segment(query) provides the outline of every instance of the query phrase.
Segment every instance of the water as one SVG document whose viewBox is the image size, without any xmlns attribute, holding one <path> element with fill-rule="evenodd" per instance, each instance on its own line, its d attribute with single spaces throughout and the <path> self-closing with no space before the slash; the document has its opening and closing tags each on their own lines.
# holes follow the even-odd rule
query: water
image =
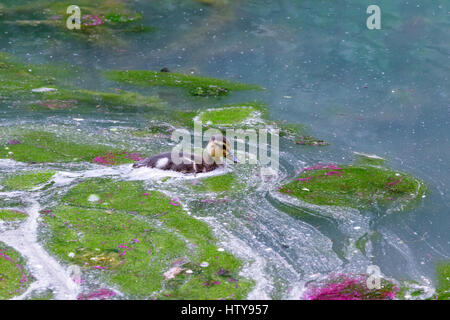
<svg viewBox="0 0 450 320">
<path fill-rule="evenodd" d="M 450 168 L 449 121 L 449 6 L 447 1 L 376 1 L 382 12 L 382 30 L 366 29 L 366 8 L 372 1 L 275 1 L 252 0 L 231 3 L 225 6 L 211 7 L 188 1 L 132 1 L 131 6 L 144 15 L 145 24 L 157 27 L 157 32 L 128 35 L 123 43 L 103 44 L 100 40 L 87 43 L 50 28 L 20 27 L 0 21 L 0 50 L 13 54 L 30 63 L 66 64 L 89 70 L 67 75 L 67 81 L 92 90 L 104 90 L 129 87 L 103 80 L 99 73 L 106 69 L 143 69 L 158 70 L 165 67 L 177 72 L 187 72 L 263 85 L 265 92 L 239 92 L 221 100 L 188 98 L 182 91 L 156 87 L 136 89 L 148 95 L 157 94 L 169 103 L 171 108 L 190 109 L 258 99 L 269 104 L 271 118 L 310 125 L 312 134 L 332 143 L 326 148 L 304 148 L 285 141 L 281 141 L 281 171 L 277 183 L 292 176 L 304 166 L 319 162 L 349 163 L 358 151 L 387 158 L 391 167 L 410 173 L 426 181 L 431 192 L 419 207 L 409 212 L 381 216 L 375 212 L 354 213 L 351 209 L 344 213 L 352 219 L 341 219 L 344 209 L 326 208 L 317 216 L 305 207 L 303 218 L 294 218 L 285 213 L 299 208 L 279 196 L 273 186 L 263 184 L 253 175 L 258 170 L 247 165 L 236 169 L 239 176 L 249 183 L 246 192 L 226 203 L 215 205 L 213 212 L 199 205 L 199 199 L 174 183 L 165 190 L 182 198 L 193 214 L 211 224 L 225 247 L 249 261 L 245 272 L 254 276 L 258 284 L 250 298 L 298 298 L 302 282 L 332 271 L 364 272 L 369 264 L 378 265 L 386 276 L 398 279 L 411 279 L 426 283 L 434 280 L 434 265 L 436 261 L 449 259 L 449 184 L 446 178 Z M 23 112 L 5 103 L 0 106 L 1 125 L 45 126 L 57 131 L 65 127 L 74 127 L 94 135 L 112 127 L 127 128 L 143 128 L 147 122 L 139 113 L 129 111 L 102 113 L 90 111 Z M 369 257 L 349 250 L 350 244 L 366 232 L 378 232 L 382 237 L 372 242 Z M 153 141 L 134 147 L 149 153 L 170 149 L 166 141 Z M 66 171 L 82 175 L 99 167 L 71 167 L 54 165 L 63 177 Z M 126 168 L 117 168 L 101 174 L 130 178 Z M 131 145 L 140 142 L 121 139 L 118 135 L 108 139 L 116 144 Z M 18 169 L 17 164 L 1 162 L 2 173 Z M 65 182 L 68 187 L 78 179 L 70 178 Z M 33 202 L 30 210 L 36 210 L 37 203 Z M 1 1 L 6 6 L 16 1 Z M 153 179 L 144 179 L 151 185 Z"/>
</svg>

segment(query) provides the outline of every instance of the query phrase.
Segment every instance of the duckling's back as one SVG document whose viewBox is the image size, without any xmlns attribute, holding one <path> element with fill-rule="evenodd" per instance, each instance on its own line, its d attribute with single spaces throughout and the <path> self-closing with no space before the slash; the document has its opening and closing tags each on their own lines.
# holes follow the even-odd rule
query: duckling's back
<svg viewBox="0 0 450 320">
<path fill-rule="evenodd" d="M 218 167 L 216 163 L 209 164 L 205 162 L 203 158 L 195 158 L 195 156 L 191 154 L 187 154 L 179 153 L 179 159 L 182 159 L 181 163 L 176 163 L 172 160 L 172 156 L 171 152 L 167 152 L 154 156 L 152 156 L 141 161 L 137 162 L 133 164 L 133 168 L 145 167 L 155 168 L 163 170 L 169 170 L 186 173 L 196 173 L 212 171 Z"/>
</svg>

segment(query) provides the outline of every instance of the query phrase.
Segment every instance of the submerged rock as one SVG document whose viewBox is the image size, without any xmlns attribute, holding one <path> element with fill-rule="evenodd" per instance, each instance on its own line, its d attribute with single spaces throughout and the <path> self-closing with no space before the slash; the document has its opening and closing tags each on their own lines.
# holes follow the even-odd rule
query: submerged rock
<svg viewBox="0 0 450 320">
<path fill-rule="evenodd" d="M 115 92 L 107 92 L 81 89 L 74 83 L 68 86 L 67 74 L 80 72 L 81 71 L 72 67 L 67 67 L 48 65 L 30 65 L 19 61 L 12 56 L 8 54 L 0 52 L 0 79 L 2 83 L 2 89 L 0 100 L 10 99 L 13 100 L 19 99 L 22 105 L 27 106 L 33 110 L 63 110 L 75 108 L 79 109 L 83 108 L 100 111 L 104 108 L 124 108 L 144 110 L 166 110 L 167 104 L 159 98 L 155 96 L 145 96 L 138 93 L 120 90 L 116 89 Z"/>
</svg>

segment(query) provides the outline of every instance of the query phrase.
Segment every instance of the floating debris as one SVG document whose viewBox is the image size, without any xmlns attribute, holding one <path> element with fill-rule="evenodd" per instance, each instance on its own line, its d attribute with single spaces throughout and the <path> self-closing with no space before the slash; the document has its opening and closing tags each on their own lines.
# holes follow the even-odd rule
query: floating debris
<svg viewBox="0 0 450 320">
<path fill-rule="evenodd" d="M 57 90 L 56 88 L 51 88 L 43 87 L 41 88 L 32 89 L 31 91 L 35 93 L 48 92 L 58 91 Z"/>
<path fill-rule="evenodd" d="M 179 267 L 173 267 L 164 273 L 164 276 L 166 280 L 172 279 L 176 277 L 177 275 L 183 271 L 183 269 Z"/>
</svg>

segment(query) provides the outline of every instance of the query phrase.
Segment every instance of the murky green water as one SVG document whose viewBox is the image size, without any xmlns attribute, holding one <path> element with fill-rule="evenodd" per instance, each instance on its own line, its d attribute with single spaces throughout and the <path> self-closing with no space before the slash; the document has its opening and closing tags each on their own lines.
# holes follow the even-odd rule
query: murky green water
<svg viewBox="0 0 450 320">
<path fill-rule="evenodd" d="M 89 90 L 108 91 L 119 88 L 159 97 L 168 102 L 167 108 L 189 110 L 241 102 L 257 99 L 269 105 L 270 118 L 308 125 L 312 134 L 330 142 L 328 147 L 305 147 L 281 140 L 281 175 L 276 185 L 265 185 L 255 175 L 258 170 L 250 166 L 236 166 L 235 172 L 247 185 L 245 192 L 234 194 L 230 201 L 207 206 L 200 203 L 201 198 L 175 182 L 163 187 L 187 202 L 192 213 L 210 223 L 226 248 L 253 263 L 246 272 L 256 274 L 258 285 L 251 298 L 299 298 L 300 283 L 319 273 L 324 274 L 334 271 L 365 272 L 368 265 L 377 264 L 386 276 L 423 282 L 433 281 L 435 262 L 449 259 L 449 186 L 448 179 L 450 150 L 449 139 L 449 6 L 447 1 L 376 1 L 382 11 L 382 30 L 366 29 L 366 8 L 372 1 L 234 1 L 225 5 L 209 6 L 190 1 L 124 1 L 143 16 L 142 24 L 154 27 L 155 31 L 137 33 L 115 32 L 87 40 L 50 26 L 24 26 L 10 21 L 25 19 L 40 19 L 41 12 L 0 16 L 0 51 L 9 53 L 30 64 L 40 63 L 81 67 L 80 71 L 65 74 L 66 82 Z M 319 215 L 306 213 L 295 219 L 286 212 L 299 209 L 277 199 L 277 184 L 294 176 L 305 166 L 317 163 L 350 163 L 356 151 L 385 157 L 391 167 L 415 175 L 427 183 L 430 193 L 413 211 L 385 215 L 381 212 L 346 212 L 346 219 L 338 218 L 344 209 L 325 210 Z M 96 139 L 150 153 L 170 150 L 171 146 L 165 139 L 140 140 L 109 133 L 109 128 L 144 128 L 152 116 L 131 109 L 106 111 L 89 108 L 62 110 L 30 111 L 18 99 L 0 103 L 1 126 L 44 126 L 54 131 L 76 128 Z M 224 98 L 194 98 L 177 89 L 158 87 L 137 88 L 104 80 L 100 73 L 107 69 L 138 69 L 159 70 L 164 67 L 178 73 L 191 73 L 261 85 L 267 89 L 262 92 L 236 92 Z M 354 250 L 352 243 L 364 234 L 374 232 L 379 235 L 371 241 L 371 248 L 366 256 Z M 55 165 L 49 166 L 65 172 L 88 170 L 90 166 Z M 0 164 L 1 175 L 20 169 L 23 164 Z M 2 1 L 0 8 L 14 6 L 18 1 Z M 111 173 L 129 179 L 123 168 Z M 44 207 L 50 202 L 53 191 L 41 200 Z M 162 188 L 149 179 L 148 184 L 156 188 Z M 38 1 L 19 1 L 24 4 Z"/>
</svg>

